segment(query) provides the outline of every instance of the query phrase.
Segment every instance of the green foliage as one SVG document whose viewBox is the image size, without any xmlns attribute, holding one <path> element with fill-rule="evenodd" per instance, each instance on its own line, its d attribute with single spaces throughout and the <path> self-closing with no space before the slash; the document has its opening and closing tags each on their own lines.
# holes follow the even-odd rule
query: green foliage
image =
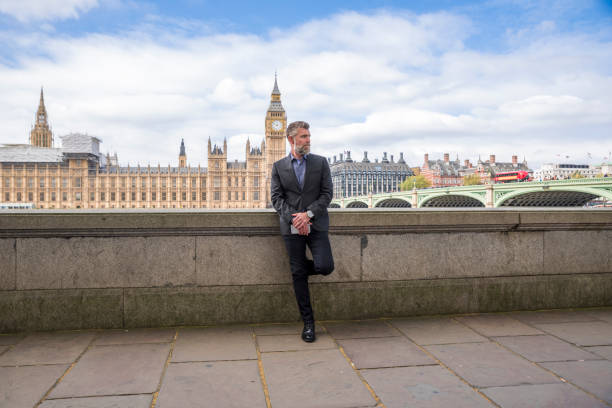
<svg viewBox="0 0 612 408">
<path fill-rule="evenodd" d="M 482 184 L 481 177 L 477 174 L 470 174 L 472 175 L 468 175 L 463 178 L 463 185 L 466 186 L 474 185 L 478 185 Z"/>
<path fill-rule="evenodd" d="M 572 179 L 580 179 L 585 178 L 577 169 L 571 176 Z"/>
<path fill-rule="evenodd" d="M 405 191 L 412 190 L 416 183 L 416 189 L 426 188 L 431 186 L 431 182 L 422 175 L 418 176 L 414 176 L 408 177 L 405 181 L 401 183 L 400 187 L 401 191 Z"/>
</svg>

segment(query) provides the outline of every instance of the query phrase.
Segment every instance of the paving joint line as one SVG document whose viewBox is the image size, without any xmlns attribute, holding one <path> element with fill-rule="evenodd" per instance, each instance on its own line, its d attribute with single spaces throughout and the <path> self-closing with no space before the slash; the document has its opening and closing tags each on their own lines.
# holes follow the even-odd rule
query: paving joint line
<svg viewBox="0 0 612 408">
<path fill-rule="evenodd" d="M 492 343 L 496 344 L 501 348 L 508 351 L 512 354 L 545 371 L 551 374 L 563 383 L 569 384 L 575 387 L 591 397 L 611 407 L 612 405 L 601 399 L 596 395 L 559 375 L 547 368 L 540 365 L 539 362 L 535 362 L 528 359 L 520 354 L 498 342 L 492 337 L 487 336 L 475 329 L 468 326 L 468 325 L 457 320 L 461 324 L 471 329 L 480 335 L 484 336 Z M 581 347 L 557 337 L 558 336 L 550 335 L 562 341 L 573 345 L 582 350 Z M 526 323 L 520 322 L 538 330 L 542 330 L 536 327 Z M 566 362 L 578 362 L 581 360 L 569 360 Z M 602 361 L 601 360 L 588 360 L 591 361 Z M 507 388 L 512 385 L 506 385 Z M 538 385 L 536 384 L 527 384 L 530 385 Z M 545 383 L 548 384 L 555 384 L 553 383 Z M 490 387 L 482 387 L 485 388 L 492 388 Z"/>
<path fill-rule="evenodd" d="M 42 403 L 60 383 L 68 374 L 80 360 L 84 354 L 92 348 L 94 342 L 99 335 L 99 333 L 95 333 L 88 345 L 79 355 L 75 360 L 65 371 L 52 385 L 39 401 L 34 405 L 34 408 L 39 407 Z"/>
<path fill-rule="evenodd" d="M 140 345 L 147 345 L 154 344 L 156 345 L 171 344 L 173 340 L 169 340 L 171 341 L 157 342 L 129 342 L 123 343 L 101 344 L 94 344 L 94 347 L 109 347 L 119 346 Z"/>
<path fill-rule="evenodd" d="M 271 401 L 264 370 L 263 363 L 261 356 L 260 348 L 258 342 L 257 335 L 255 332 L 253 327 L 251 327 L 252 332 L 251 334 L 255 344 L 256 351 L 257 357 L 258 371 L 260 378 L 261 383 L 267 408 L 271 408 Z"/>
<path fill-rule="evenodd" d="M 199 360 L 177 361 L 171 361 L 170 364 L 183 364 L 202 363 L 215 363 L 226 362 L 247 361 L 255 361 L 258 359 L 254 358 L 250 358 L 248 359 L 236 359 L 214 360 Z"/>
<path fill-rule="evenodd" d="M 378 396 L 374 390 L 363 376 L 359 369 L 356 368 L 356 366 L 352 360 L 346 353 L 344 349 L 332 335 L 328 332 L 327 328 L 323 325 L 324 330 L 332 339 L 340 352 L 344 357 L 350 366 L 372 396 L 375 400 L 377 408 L 387 408 L 382 401 Z"/>
<path fill-rule="evenodd" d="M 151 396 L 151 393 L 122 393 L 118 394 L 88 395 L 83 395 L 67 397 L 51 398 L 47 398 L 46 401 L 61 401 L 66 400 L 85 399 L 89 399 L 107 397 L 114 397 L 137 396 Z"/>
<path fill-rule="evenodd" d="M 445 364 L 440 360 L 432 353 L 417 343 L 392 324 L 391 320 L 386 322 L 386 324 L 398 331 L 406 338 L 414 344 L 414 345 L 431 358 L 440 366 L 444 368 L 456 377 L 479 395 L 492 404 L 496 407 L 501 408 L 501 406 L 496 403 L 483 393 L 477 388 L 473 386 L 465 379 Z M 461 344 L 459 343 L 453 343 L 456 344 Z"/>
<path fill-rule="evenodd" d="M 171 360 L 176 343 L 178 335 L 178 329 L 175 329 L 175 334 L 173 340 L 170 344 L 170 349 L 165 363 L 162 371 L 158 385 L 155 392 L 153 393 L 150 408 L 155 408 L 157 401 L 158 396 L 163 382 L 164 377 Z"/>
</svg>

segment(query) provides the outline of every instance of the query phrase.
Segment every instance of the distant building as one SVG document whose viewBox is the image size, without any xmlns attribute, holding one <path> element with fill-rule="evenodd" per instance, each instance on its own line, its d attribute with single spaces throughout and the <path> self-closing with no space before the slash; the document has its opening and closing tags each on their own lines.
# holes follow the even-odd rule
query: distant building
<svg viewBox="0 0 612 408">
<path fill-rule="evenodd" d="M 574 173 L 578 172 L 583 176 L 589 178 L 595 177 L 601 172 L 601 168 L 587 164 L 570 164 L 544 163 L 541 168 L 535 171 L 534 175 L 534 179 L 539 181 L 563 179 L 569 179 Z"/>
<path fill-rule="evenodd" d="M 612 177 L 612 163 L 610 162 L 606 162 L 608 163 L 603 163 L 599 166 L 600 171 L 599 173 L 603 175 L 605 177 Z"/>
<path fill-rule="evenodd" d="M 529 173 L 530 177 L 533 177 L 533 170 L 529 168 L 526 159 L 519 163 L 517 155 L 513 155 L 510 162 L 496 162 L 496 155 L 490 155 L 487 161 L 483 162 L 480 158 L 474 167 L 474 172 L 480 176 L 481 182 L 486 183 L 490 182 L 492 176 L 500 173 L 516 171 L 525 171 Z M 465 175 L 469 174 L 469 171 L 465 173 Z"/>
<path fill-rule="evenodd" d="M 222 147 L 214 145 L 208 139 L 208 167 L 192 167 L 188 165 L 185 144 L 181 141 L 178 167 L 164 166 L 120 166 L 116 155 L 105 155 L 100 152 L 100 139 L 90 135 L 75 133 L 60 137 L 62 141 L 62 147 L 53 147 L 54 138 L 49 124 L 42 91 L 34 125 L 30 134 L 30 144 L 0 145 L 0 208 L 265 208 L 269 200 L 269 171 L 273 163 L 285 156 L 285 130 L 287 125 L 286 114 L 282 106 L 276 77 L 270 103 L 265 119 L 265 138 L 259 147 L 251 147 L 250 141 L 246 140 L 245 161 L 227 162 L 227 144 L 225 140 Z"/>
<path fill-rule="evenodd" d="M 463 184 L 462 167 L 458 157 L 455 161 L 450 161 L 449 154 L 445 152 L 443 160 L 429 160 L 429 155 L 427 152 L 424 156 L 424 161 L 420 173 L 422 175 L 430 182 L 432 187 L 445 187 L 458 186 Z"/>
<path fill-rule="evenodd" d="M 532 173 L 524 159 L 522 163 L 518 163 L 518 157 L 514 155 L 511 162 L 497 162 L 495 155 L 490 155 L 489 160 L 483 162 L 480 158 L 474 166 L 467 158 L 462 164 L 458 157 L 453 161 L 450 160 L 449 153 L 444 153 L 444 160 L 429 160 L 429 154 L 424 154 L 424 162 L 421 168 L 421 173 L 425 178 L 431 182 L 432 187 L 450 187 L 463 185 L 463 178 L 468 175 L 477 174 L 480 178 L 482 183 L 489 183 L 492 175 L 504 172 L 523 170 Z"/>
<path fill-rule="evenodd" d="M 400 153 L 400 158 L 396 163 L 392 154 L 389 161 L 387 157 L 387 152 L 384 152 L 383 159 L 379 162 L 377 158 L 373 163 L 368 159 L 366 151 L 362 160 L 358 162 L 351 159 L 350 151 L 346 151 L 346 158 L 340 153 L 338 161 L 335 155 L 333 159 L 329 159 L 335 198 L 349 197 L 359 195 L 382 193 L 399 191 L 401 183 L 408 177 L 414 174 L 403 158 L 403 153 Z"/>
</svg>

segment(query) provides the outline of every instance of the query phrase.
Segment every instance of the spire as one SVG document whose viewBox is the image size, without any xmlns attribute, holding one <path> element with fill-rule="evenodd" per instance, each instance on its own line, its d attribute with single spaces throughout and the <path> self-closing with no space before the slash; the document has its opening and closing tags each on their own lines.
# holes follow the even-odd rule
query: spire
<svg viewBox="0 0 612 408">
<path fill-rule="evenodd" d="M 46 108 L 44 102 L 44 98 L 43 89 L 41 85 L 40 99 L 39 106 L 37 110 L 36 119 L 36 123 L 42 124 L 46 124 L 48 122 Z"/>
<path fill-rule="evenodd" d="M 284 112 L 284 109 L 281 102 L 281 94 L 279 90 L 277 80 L 277 76 L 275 72 L 275 79 L 273 91 L 272 90 L 270 105 L 268 109 L 268 112 Z"/>
<path fill-rule="evenodd" d="M 180 152 L 180 156 L 184 156 L 186 155 L 185 150 L 184 139 L 181 140 Z"/>
<path fill-rule="evenodd" d="M 280 93 L 277 82 L 277 74 L 275 70 L 275 78 L 274 87 L 272 93 L 272 95 L 280 95 Z"/>
<path fill-rule="evenodd" d="M 41 86 L 39 107 L 38 107 L 35 118 L 35 123 L 30 133 L 30 144 L 34 146 L 51 148 L 53 145 L 53 135 L 50 127 L 48 123 L 48 118 L 44 101 L 44 95 L 42 86 Z"/>
</svg>

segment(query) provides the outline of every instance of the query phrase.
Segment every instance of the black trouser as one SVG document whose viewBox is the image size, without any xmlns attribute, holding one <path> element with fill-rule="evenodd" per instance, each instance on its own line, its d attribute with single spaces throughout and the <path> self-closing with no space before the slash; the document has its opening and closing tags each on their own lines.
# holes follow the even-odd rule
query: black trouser
<svg viewBox="0 0 612 408">
<path fill-rule="evenodd" d="M 295 234 L 283 236 L 289 257 L 294 289 L 298 306 L 302 318 L 305 323 L 314 322 L 314 317 L 310 299 L 308 283 L 308 276 L 315 275 L 328 275 L 334 270 L 334 263 L 331 248 L 327 231 L 319 231 L 311 230 L 310 234 L 306 236 Z M 306 259 L 306 244 L 310 249 L 314 260 Z"/>
</svg>

